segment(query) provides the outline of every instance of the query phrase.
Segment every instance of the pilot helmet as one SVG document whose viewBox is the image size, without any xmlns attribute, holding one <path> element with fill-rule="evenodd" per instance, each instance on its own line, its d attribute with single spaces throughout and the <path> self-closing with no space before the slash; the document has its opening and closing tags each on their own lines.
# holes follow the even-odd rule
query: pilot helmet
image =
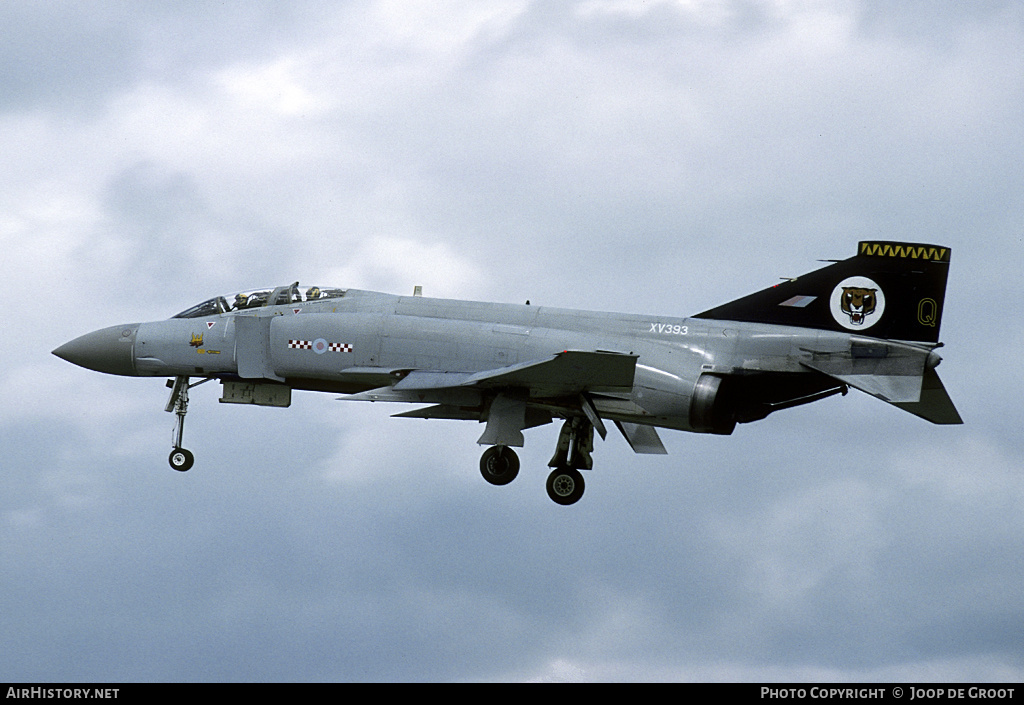
<svg viewBox="0 0 1024 705">
<path fill-rule="evenodd" d="M 236 308 L 244 308 L 248 301 L 248 295 L 244 293 L 238 293 L 235 298 L 235 304 Z"/>
<path fill-rule="evenodd" d="M 307 290 L 306 297 L 306 301 L 318 299 L 320 296 L 320 289 L 317 286 L 311 287 Z"/>
</svg>

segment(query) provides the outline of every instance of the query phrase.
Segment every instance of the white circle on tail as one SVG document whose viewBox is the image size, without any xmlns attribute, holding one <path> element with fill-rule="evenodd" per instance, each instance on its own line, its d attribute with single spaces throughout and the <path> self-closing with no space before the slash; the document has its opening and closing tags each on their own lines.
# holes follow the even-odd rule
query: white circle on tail
<svg viewBox="0 0 1024 705">
<path fill-rule="evenodd" d="M 881 319 L 885 308 L 885 296 L 880 286 L 870 278 L 859 276 L 847 278 L 837 284 L 830 297 L 830 308 L 833 318 L 843 327 L 850 330 L 863 330 L 871 327 Z"/>
</svg>

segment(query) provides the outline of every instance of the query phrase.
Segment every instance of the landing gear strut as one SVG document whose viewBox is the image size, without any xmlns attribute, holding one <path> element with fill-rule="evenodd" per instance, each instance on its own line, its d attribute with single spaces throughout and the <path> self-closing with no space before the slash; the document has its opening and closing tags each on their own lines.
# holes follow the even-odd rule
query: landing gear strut
<svg viewBox="0 0 1024 705">
<path fill-rule="evenodd" d="M 548 465 L 554 468 L 547 480 L 546 486 L 549 497 L 555 502 L 561 505 L 570 505 L 576 503 L 584 494 L 585 484 L 580 469 L 591 469 L 593 465 L 592 459 L 594 426 L 584 418 L 575 418 L 566 421 L 562 427 L 555 453 Z"/>
<path fill-rule="evenodd" d="M 172 439 L 173 447 L 168 459 L 170 466 L 175 470 L 182 472 L 188 471 L 194 463 L 194 455 L 188 450 L 181 447 L 185 418 L 189 404 L 188 390 L 211 379 L 206 378 L 195 384 L 189 385 L 190 378 L 186 376 L 179 376 L 172 380 L 168 380 L 167 385 L 172 391 L 164 411 L 175 413 L 177 417 Z"/>
</svg>

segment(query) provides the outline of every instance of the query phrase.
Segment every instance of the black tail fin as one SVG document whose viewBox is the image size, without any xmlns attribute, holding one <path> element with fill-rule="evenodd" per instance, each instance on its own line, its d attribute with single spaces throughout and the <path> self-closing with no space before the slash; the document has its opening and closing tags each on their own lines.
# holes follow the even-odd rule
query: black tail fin
<svg viewBox="0 0 1024 705">
<path fill-rule="evenodd" d="M 938 340 L 951 251 L 948 247 L 923 244 L 867 241 L 858 243 L 858 255 L 698 314 L 698 318 L 764 323 L 859 333 L 869 337 L 936 344 Z"/>
</svg>

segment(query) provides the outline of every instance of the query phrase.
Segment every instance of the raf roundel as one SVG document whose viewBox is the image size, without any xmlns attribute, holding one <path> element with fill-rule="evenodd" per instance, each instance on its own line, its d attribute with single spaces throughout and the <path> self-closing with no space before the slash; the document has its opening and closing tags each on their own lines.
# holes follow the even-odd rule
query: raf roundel
<svg viewBox="0 0 1024 705">
<path fill-rule="evenodd" d="M 326 340 L 322 338 L 318 338 L 312 342 L 312 348 L 315 353 L 319 355 L 324 354 L 328 349 L 328 344 Z"/>
<path fill-rule="evenodd" d="M 833 317 L 839 325 L 849 330 L 862 330 L 870 328 L 883 317 L 885 306 L 885 296 L 880 286 L 870 278 L 859 276 L 846 278 L 837 284 L 830 297 L 830 309 Z"/>
</svg>

